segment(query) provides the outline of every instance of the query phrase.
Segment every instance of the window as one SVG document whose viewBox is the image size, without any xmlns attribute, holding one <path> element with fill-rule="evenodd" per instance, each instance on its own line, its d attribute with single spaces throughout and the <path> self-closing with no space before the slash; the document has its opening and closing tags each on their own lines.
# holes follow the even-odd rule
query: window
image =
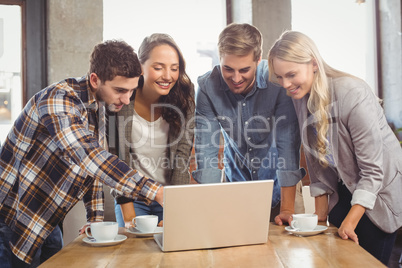
<svg viewBox="0 0 402 268">
<path fill-rule="evenodd" d="M 313 39 L 317 46 L 324 60 L 333 67 L 364 79 L 376 93 L 378 93 L 377 76 L 375 21 L 375 6 L 374 1 L 364 1 L 360 5 L 354 0 L 339 0 L 335 1 L 331 0 L 292 0 L 292 29 L 303 32 Z"/>
<path fill-rule="evenodd" d="M 219 34 L 226 25 L 226 0 L 206 0 L 202 1 L 194 0 L 169 0 L 171 1 L 161 0 L 146 1 L 140 0 L 103 0 L 104 16 L 104 40 L 117 38 L 121 38 L 138 50 L 143 39 L 153 33 L 165 33 L 172 36 L 182 51 L 187 65 L 186 71 L 197 89 L 196 81 L 199 76 L 212 69 L 212 66 L 219 63 L 217 48 L 217 43 Z"/>
<path fill-rule="evenodd" d="M 22 35 L 21 18 L 21 7 L 17 5 L 0 5 L 0 142 L 3 143 L 11 126 L 19 114 L 22 108 L 22 56 L 21 39 Z"/>
</svg>

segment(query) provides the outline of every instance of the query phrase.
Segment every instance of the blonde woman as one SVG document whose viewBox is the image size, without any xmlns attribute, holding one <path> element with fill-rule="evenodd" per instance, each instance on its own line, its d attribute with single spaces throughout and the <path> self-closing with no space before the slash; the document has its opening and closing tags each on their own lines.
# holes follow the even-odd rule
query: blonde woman
<svg viewBox="0 0 402 268">
<path fill-rule="evenodd" d="M 359 244 L 383 263 L 388 263 L 398 229 L 402 224 L 402 150 L 394 134 L 388 125 L 377 97 L 363 80 L 330 67 L 321 57 L 313 41 L 301 32 L 285 31 L 272 47 L 268 55 L 270 80 L 279 83 L 291 97 L 298 117 L 301 136 L 311 181 L 310 190 L 315 199 L 316 213 L 323 222 L 329 215 L 329 221 L 339 228 L 338 233 L 342 239 L 350 239 Z"/>
</svg>

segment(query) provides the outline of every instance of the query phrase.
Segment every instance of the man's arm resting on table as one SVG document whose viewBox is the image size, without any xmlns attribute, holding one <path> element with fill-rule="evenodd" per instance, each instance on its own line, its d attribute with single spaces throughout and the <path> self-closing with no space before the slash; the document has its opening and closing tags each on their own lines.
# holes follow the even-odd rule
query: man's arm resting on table
<svg viewBox="0 0 402 268">
<path fill-rule="evenodd" d="M 279 225 L 283 225 L 285 223 L 290 223 L 292 214 L 295 212 L 296 185 L 306 174 L 306 173 L 303 167 L 296 170 L 277 170 L 277 176 L 279 184 L 281 187 L 281 203 L 280 214 L 275 217 L 275 223 Z"/>
<path fill-rule="evenodd" d="M 275 217 L 275 223 L 278 225 L 282 225 L 287 222 L 288 224 L 291 220 L 291 217 L 293 213 L 294 215 L 295 205 L 296 185 L 295 186 L 281 187 L 281 201 L 280 214 Z"/>
</svg>

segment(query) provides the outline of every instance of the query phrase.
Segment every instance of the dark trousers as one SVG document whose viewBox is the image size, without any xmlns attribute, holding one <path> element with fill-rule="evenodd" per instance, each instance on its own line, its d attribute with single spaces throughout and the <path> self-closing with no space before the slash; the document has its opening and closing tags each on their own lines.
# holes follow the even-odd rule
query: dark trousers
<svg viewBox="0 0 402 268">
<path fill-rule="evenodd" d="M 13 254 L 9 245 L 9 241 L 11 240 L 12 232 L 10 228 L 4 223 L 3 219 L 0 218 L 0 267 L 5 268 L 28 268 L 36 267 L 61 250 L 63 244 L 61 228 L 58 225 L 52 232 L 45 240 L 43 244 L 36 254 L 32 263 L 28 264 L 22 261 Z"/>
<path fill-rule="evenodd" d="M 355 232 L 358 236 L 359 244 L 362 247 L 385 265 L 387 265 L 390 258 L 397 234 L 397 230 L 393 233 L 386 233 L 373 224 L 369 218 L 364 214 L 356 227 Z M 338 187 L 339 201 L 331 211 L 329 214 L 329 222 L 339 228 L 351 208 L 351 203 L 352 195 L 346 187 L 346 186 L 339 182 Z M 384 219 L 384 224 L 386 224 L 386 219 Z"/>
</svg>

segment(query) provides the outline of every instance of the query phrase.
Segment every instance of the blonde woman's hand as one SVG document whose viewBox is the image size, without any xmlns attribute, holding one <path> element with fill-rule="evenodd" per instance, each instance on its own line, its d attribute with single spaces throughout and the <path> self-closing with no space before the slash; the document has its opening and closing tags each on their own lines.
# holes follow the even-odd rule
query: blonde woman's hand
<svg viewBox="0 0 402 268">
<path fill-rule="evenodd" d="M 328 215 L 326 214 L 328 213 L 316 212 L 318 211 L 314 212 L 315 215 L 316 213 L 318 217 L 318 221 L 321 222 L 327 222 Z"/>
<path fill-rule="evenodd" d="M 353 225 L 348 223 L 344 221 L 341 225 L 339 229 L 338 228 L 338 233 L 341 238 L 347 240 L 345 239 L 350 239 L 356 243 L 357 244 L 359 244 L 358 240 L 358 236 L 356 234 L 354 230 L 355 229 Z"/>
<path fill-rule="evenodd" d="M 356 243 L 358 244 L 358 238 L 354 230 L 355 230 L 356 227 L 362 216 L 364 215 L 365 211 L 365 207 L 364 207 L 360 205 L 356 204 L 351 207 L 351 208 L 338 230 L 338 232 L 339 236 L 343 239 L 350 239 Z"/>
</svg>

